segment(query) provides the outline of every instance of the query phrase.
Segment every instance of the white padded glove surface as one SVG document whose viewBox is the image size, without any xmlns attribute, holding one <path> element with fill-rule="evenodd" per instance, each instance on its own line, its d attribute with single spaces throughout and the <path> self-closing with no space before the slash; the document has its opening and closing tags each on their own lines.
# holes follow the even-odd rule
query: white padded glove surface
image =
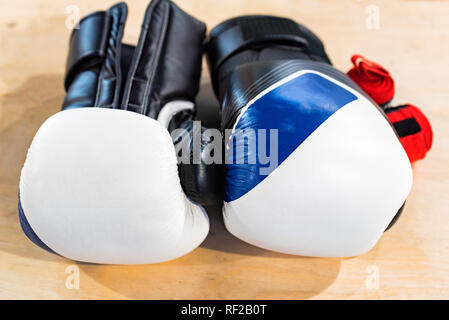
<svg viewBox="0 0 449 320">
<path fill-rule="evenodd" d="M 136 113 L 120 110 L 97 108 L 86 108 L 62 111 L 49 118 L 40 128 L 29 149 L 20 180 L 20 198 L 23 211 L 30 225 L 39 238 L 50 248 L 64 257 L 86 262 L 123 264 L 160 262 L 177 258 L 196 248 L 206 237 L 209 227 L 208 219 L 203 209 L 188 200 L 182 190 L 178 175 L 175 150 L 169 133 L 156 121 Z"/>
</svg>

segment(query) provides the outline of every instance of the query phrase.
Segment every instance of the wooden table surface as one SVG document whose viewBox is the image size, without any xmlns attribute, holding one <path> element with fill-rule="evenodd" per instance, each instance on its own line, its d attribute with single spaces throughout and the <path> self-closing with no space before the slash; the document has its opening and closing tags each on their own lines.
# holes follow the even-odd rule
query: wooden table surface
<svg viewBox="0 0 449 320">
<path fill-rule="evenodd" d="M 36 131 L 45 119 L 59 110 L 63 97 L 63 73 L 70 30 L 65 27 L 67 6 L 75 3 L 79 8 L 81 15 L 107 7 L 115 1 L 93 0 L 27 0 L 14 1 L 0 0 L 0 298 L 96 299 L 170 299 L 174 298 L 193 299 L 300 299 L 309 298 L 332 299 L 449 298 L 449 80 L 449 1 L 331 0 L 324 1 L 269 0 L 176 0 L 183 9 L 207 23 L 209 29 L 224 19 L 241 14 L 263 13 L 290 17 L 305 24 L 320 35 L 334 64 L 341 70 L 349 70 L 351 54 L 360 53 L 382 64 L 389 69 L 396 81 L 396 103 L 411 102 L 422 108 L 431 121 L 434 131 L 434 145 L 427 158 L 414 165 L 414 184 L 403 216 L 370 252 L 359 257 L 342 259 L 323 259 L 283 255 L 256 248 L 233 237 L 225 229 L 218 209 L 210 210 L 211 231 L 204 243 L 191 253 L 174 261 L 154 265 L 114 266 L 76 263 L 43 251 L 28 240 L 20 229 L 16 208 L 19 177 L 28 147 Z M 132 44 L 137 41 L 146 1 L 128 1 L 130 11 L 124 40 Z M 376 10 L 378 10 L 379 24 L 376 29 Z M 79 274 L 79 289 L 74 280 Z"/>
</svg>

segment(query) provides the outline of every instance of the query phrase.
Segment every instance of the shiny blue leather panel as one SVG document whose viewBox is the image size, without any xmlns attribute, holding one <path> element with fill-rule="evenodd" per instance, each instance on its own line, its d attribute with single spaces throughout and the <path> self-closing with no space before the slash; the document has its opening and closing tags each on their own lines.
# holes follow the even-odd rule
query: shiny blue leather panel
<svg viewBox="0 0 449 320">
<path fill-rule="evenodd" d="M 236 126 L 232 141 L 228 141 L 228 147 L 233 149 L 227 155 L 227 166 L 225 200 L 229 202 L 237 199 L 244 195 L 265 179 L 268 175 L 260 170 L 269 166 L 259 155 L 259 149 L 262 155 L 276 156 L 269 154 L 273 151 L 277 153 L 277 162 L 273 170 L 278 166 L 313 132 L 327 119 L 340 108 L 357 99 L 355 95 L 344 88 L 315 73 L 306 73 L 287 82 L 269 92 L 256 101 L 243 113 Z M 270 150 L 270 144 L 276 141 L 270 141 L 270 129 L 277 129 L 277 149 Z M 258 147 L 262 142 L 263 137 L 256 135 L 254 130 L 265 129 L 266 152 Z M 302 177 L 290 177 L 295 180 Z"/>
</svg>

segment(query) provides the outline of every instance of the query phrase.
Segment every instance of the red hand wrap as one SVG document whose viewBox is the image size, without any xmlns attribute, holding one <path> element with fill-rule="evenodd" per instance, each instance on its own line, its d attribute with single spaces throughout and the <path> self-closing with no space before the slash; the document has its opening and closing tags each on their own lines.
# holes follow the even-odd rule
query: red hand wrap
<svg viewBox="0 0 449 320">
<path fill-rule="evenodd" d="M 415 106 L 410 104 L 406 105 L 387 109 L 385 111 L 389 120 L 393 125 L 400 137 L 400 140 L 411 162 L 422 159 L 424 158 L 427 152 L 432 147 L 433 134 L 431 126 L 428 120 L 421 110 Z"/>
<path fill-rule="evenodd" d="M 395 89 L 394 85 L 394 81 L 387 70 L 378 64 L 356 54 L 352 56 L 351 61 L 353 63 L 354 67 L 346 73 L 346 74 L 378 104 L 381 105 L 385 104 L 393 98 Z"/>
</svg>

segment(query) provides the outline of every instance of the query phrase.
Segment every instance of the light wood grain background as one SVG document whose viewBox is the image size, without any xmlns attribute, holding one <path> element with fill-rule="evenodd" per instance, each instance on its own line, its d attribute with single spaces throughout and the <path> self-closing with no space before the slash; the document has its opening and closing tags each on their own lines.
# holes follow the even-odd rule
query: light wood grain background
<svg viewBox="0 0 449 320">
<path fill-rule="evenodd" d="M 347 259 L 322 259 L 291 256 L 269 252 L 249 245 L 227 234 L 218 210 L 211 210 L 211 231 L 205 242 L 193 252 L 175 261 L 153 265 L 131 266 L 106 266 L 75 263 L 43 251 L 28 240 L 20 229 L 16 207 L 19 176 L 28 146 L 37 129 L 45 119 L 59 110 L 64 93 L 62 84 L 69 32 L 65 26 L 67 5 L 78 5 L 82 15 L 96 10 L 105 9 L 115 1 L 93 0 L 22 0 L 14 1 L 0 0 L 0 298 L 111 299 L 135 298 L 236 299 L 292 299 L 315 298 L 329 299 L 352 298 L 386 299 L 395 298 L 449 298 L 449 81 L 449 1 L 335 0 L 320 1 L 274 0 L 176 0 L 182 8 L 208 24 L 209 29 L 224 19 L 243 14 L 263 13 L 290 17 L 305 24 L 320 35 L 334 64 L 345 72 L 350 66 L 349 56 L 358 52 L 382 64 L 389 69 L 397 83 L 396 103 L 413 102 L 428 115 L 434 130 L 434 145 L 426 160 L 414 164 L 414 184 L 404 214 L 394 228 L 387 232 L 373 250 L 363 256 Z M 130 11 L 124 41 L 135 44 L 147 1 L 128 1 Z M 377 5 L 380 13 L 380 29 L 371 30 L 366 28 L 368 5 Z M 68 289 L 66 268 L 74 265 L 79 269 L 80 289 Z"/>
</svg>

